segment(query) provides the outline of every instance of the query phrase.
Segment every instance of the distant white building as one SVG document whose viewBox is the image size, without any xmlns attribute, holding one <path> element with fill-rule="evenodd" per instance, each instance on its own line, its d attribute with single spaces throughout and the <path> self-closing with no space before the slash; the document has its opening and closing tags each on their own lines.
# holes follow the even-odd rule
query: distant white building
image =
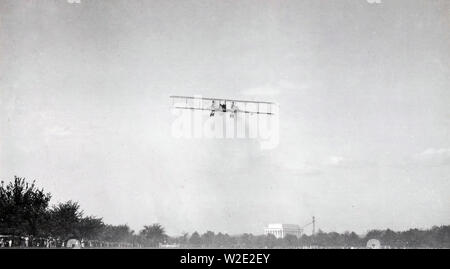
<svg viewBox="0 0 450 269">
<path fill-rule="evenodd" d="M 299 225 L 295 224 L 269 224 L 264 230 L 264 235 L 272 234 L 277 238 L 283 238 L 287 235 L 289 234 L 293 235 L 297 237 L 300 237 L 302 233 L 302 230 Z"/>
</svg>

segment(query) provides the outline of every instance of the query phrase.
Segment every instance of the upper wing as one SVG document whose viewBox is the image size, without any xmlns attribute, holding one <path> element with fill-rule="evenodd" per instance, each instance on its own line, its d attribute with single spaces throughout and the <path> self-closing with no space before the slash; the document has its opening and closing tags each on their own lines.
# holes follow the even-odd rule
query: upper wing
<svg viewBox="0 0 450 269">
<path fill-rule="evenodd" d="M 210 101 L 229 102 L 247 103 L 262 104 L 271 104 L 275 105 L 277 104 L 273 102 L 259 101 L 242 100 L 232 99 L 227 99 L 213 98 L 186 96 L 170 96 L 170 98 L 177 99 L 193 99 Z"/>
</svg>

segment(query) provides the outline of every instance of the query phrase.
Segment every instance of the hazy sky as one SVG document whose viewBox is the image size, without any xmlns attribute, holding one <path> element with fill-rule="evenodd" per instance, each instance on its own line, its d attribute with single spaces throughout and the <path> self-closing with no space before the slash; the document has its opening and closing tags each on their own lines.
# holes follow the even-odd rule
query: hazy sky
<svg viewBox="0 0 450 269">
<path fill-rule="evenodd" d="M 53 194 L 53 203 L 71 199 L 79 202 L 86 214 L 101 216 L 106 223 L 119 224 L 126 223 L 136 230 L 147 224 L 160 222 L 172 236 L 187 232 L 211 230 L 232 233 L 250 232 L 260 234 L 268 223 L 291 223 L 306 224 L 315 214 L 318 228 L 327 231 L 353 230 L 360 233 L 375 228 L 407 229 L 428 227 L 450 223 L 450 1 L 383 1 L 379 4 L 370 4 L 366 0 L 338 1 L 311 0 L 307 1 L 127 1 L 81 0 L 81 4 L 71 4 L 64 0 L 16 1 L 1 0 L 0 5 L 0 178 L 8 182 L 15 175 L 37 180 L 37 184 Z M 171 136 L 170 94 L 211 96 L 276 101 L 280 103 L 280 144 L 273 150 L 261 150 L 258 141 L 246 139 L 176 139 Z"/>
</svg>

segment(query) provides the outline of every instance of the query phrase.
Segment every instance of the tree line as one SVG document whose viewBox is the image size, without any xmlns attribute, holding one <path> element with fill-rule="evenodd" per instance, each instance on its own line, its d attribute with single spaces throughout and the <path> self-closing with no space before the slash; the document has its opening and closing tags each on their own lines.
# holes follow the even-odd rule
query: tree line
<svg viewBox="0 0 450 269">
<path fill-rule="evenodd" d="M 112 225 L 104 223 L 102 218 L 94 216 L 86 216 L 77 202 L 69 201 L 50 206 L 51 194 L 37 188 L 34 181 L 30 183 L 23 178 L 15 177 L 13 181 L 6 185 L 2 180 L 0 187 L 0 235 L 10 235 L 14 237 L 47 238 L 56 238 L 62 242 L 72 238 L 95 241 L 110 242 L 124 242 L 134 246 L 157 247 L 161 245 L 188 248 L 342 248 L 360 248 L 365 247 L 368 239 L 378 239 L 384 247 L 399 248 L 450 248 L 450 226 L 436 226 L 426 230 L 412 229 L 406 231 L 396 232 L 389 229 L 383 230 L 373 230 L 362 236 L 352 232 L 339 233 L 335 232 L 324 232 L 320 230 L 314 235 L 303 234 L 300 238 L 287 234 L 284 238 L 276 238 L 273 234 L 263 235 L 255 235 L 248 233 L 237 235 L 232 235 L 210 231 L 201 234 L 196 231 L 191 234 L 185 233 L 180 236 L 168 236 L 163 226 L 157 223 L 150 225 L 146 225 L 137 234 L 125 224 L 121 225 Z"/>
<path fill-rule="evenodd" d="M 43 191 L 45 190 L 37 188 L 34 181 L 29 183 L 24 179 L 16 176 L 13 181 L 8 184 L 1 181 L 0 190 L 0 235 L 15 237 L 28 237 L 31 241 L 46 238 L 50 238 L 57 239 L 63 242 L 71 238 L 88 241 L 115 242 L 121 242 L 144 246 L 156 246 L 167 237 L 163 227 L 159 224 L 154 224 L 146 226 L 137 234 L 126 224 L 120 225 L 112 225 L 104 223 L 102 218 L 94 216 L 86 216 L 77 202 L 69 201 L 50 206 L 51 194 Z"/>
<path fill-rule="evenodd" d="M 371 239 L 375 239 L 379 240 L 383 248 L 450 248 L 450 225 L 437 227 L 436 226 L 426 230 L 415 229 L 411 229 L 407 231 L 397 232 L 388 229 L 384 230 L 372 230 L 364 235 L 358 235 L 354 232 L 347 232 L 341 233 L 320 231 L 313 235 L 308 235 L 304 234 L 298 238 L 296 236 L 288 234 L 283 238 L 276 238 L 273 234 L 263 235 L 255 235 L 248 233 L 236 236 L 208 231 L 202 234 L 195 232 L 189 236 L 188 234 L 168 239 L 173 243 L 178 244 L 182 247 L 191 248 L 365 248 L 367 243 Z"/>
</svg>

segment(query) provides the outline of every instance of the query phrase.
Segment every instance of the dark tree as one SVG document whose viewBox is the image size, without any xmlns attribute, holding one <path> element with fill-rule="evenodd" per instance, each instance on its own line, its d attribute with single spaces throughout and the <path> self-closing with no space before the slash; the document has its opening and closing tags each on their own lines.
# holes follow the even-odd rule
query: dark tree
<svg viewBox="0 0 450 269">
<path fill-rule="evenodd" d="M 134 235 L 134 231 L 130 229 L 128 225 L 116 225 L 118 226 L 110 225 L 104 225 L 104 226 L 100 235 L 99 236 L 100 239 L 104 241 L 113 242 L 133 242 L 135 239 L 133 235 Z"/>
<path fill-rule="evenodd" d="M 265 235 L 257 235 L 259 236 L 255 236 L 254 239 L 253 246 L 257 248 L 264 248 L 266 247 L 265 243 L 266 237 Z"/>
<path fill-rule="evenodd" d="M 99 237 L 102 232 L 105 228 L 105 226 L 102 220 L 102 218 L 98 218 L 91 216 L 89 217 L 85 217 L 81 219 L 78 225 L 78 227 L 79 233 L 81 238 L 90 240 L 99 239 Z"/>
<path fill-rule="evenodd" d="M 50 213 L 50 217 L 51 233 L 55 236 L 60 238 L 64 240 L 71 238 L 81 238 L 80 225 L 81 219 L 83 218 L 83 214 L 78 203 L 70 201 L 58 204 L 51 209 Z"/>
<path fill-rule="evenodd" d="M 201 241 L 203 246 L 208 247 L 212 247 L 215 240 L 215 233 L 211 231 L 207 231 L 206 233 L 201 236 Z"/>
<path fill-rule="evenodd" d="M 233 247 L 233 238 L 231 237 L 227 234 L 223 234 L 219 232 L 216 236 L 215 239 L 215 246 L 221 248 L 229 248 Z"/>
<path fill-rule="evenodd" d="M 387 229 L 380 234 L 380 241 L 385 245 L 394 246 L 392 247 L 400 246 L 401 244 L 401 242 L 397 239 L 399 239 L 397 233 L 389 229 Z"/>
<path fill-rule="evenodd" d="M 326 233 L 319 229 L 319 231 L 314 235 L 312 239 L 313 241 L 313 245 L 315 245 L 319 246 L 324 247 L 328 245 L 328 237 Z"/>
<path fill-rule="evenodd" d="M 285 242 L 284 243 L 285 246 L 291 248 L 298 247 L 298 240 L 297 236 L 290 234 L 288 234 L 283 238 Z"/>
<path fill-rule="evenodd" d="M 226 238 L 225 235 L 220 232 L 215 236 L 215 238 L 214 243 L 215 247 L 222 248 L 226 246 L 227 246 Z"/>
<path fill-rule="evenodd" d="M 310 247 L 312 244 L 312 240 L 311 236 L 309 236 L 305 234 L 304 234 L 300 237 L 299 242 L 300 246 L 305 247 Z"/>
<path fill-rule="evenodd" d="M 167 236 L 164 229 L 160 224 L 156 223 L 149 226 L 144 226 L 144 229 L 139 233 L 144 237 L 146 245 L 152 247 L 157 247 L 159 243 L 163 243 Z"/>
<path fill-rule="evenodd" d="M 45 193 L 43 189 L 36 188 L 34 181 L 31 183 L 26 182 L 24 178 L 15 177 L 14 182 L 11 182 L 6 186 L 2 180 L 0 188 L 0 233 L 16 235 L 33 236 L 42 236 L 46 234 L 44 227 L 47 219 L 46 211 L 48 207 L 51 196 L 49 193 Z"/>
<path fill-rule="evenodd" d="M 430 240 L 428 241 L 429 243 L 429 247 L 431 247 L 450 248 L 450 225 L 446 225 L 448 226 L 442 226 L 438 228 L 437 227 L 433 227 L 431 231 L 428 232 Z"/>
<path fill-rule="evenodd" d="M 265 244 L 268 248 L 274 248 L 276 246 L 277 240 L 275 236 L 276 235 L 270 234 L 269 233 L 266 237 Z"/>
<path fill-rule="evenodd" d="M 344 238 L 344 245 L 347 247 L 359 247 L 363 246 L 362 241 L 356 233 L 354 232 L 348 233 L 350 232 L 345 232 L 343 236 Z"/>
<path fill-rule="evenodd" d="M 252 234 L 246 233 L 245 233 L 240 236 L 239 235 L 238 241 L 239 247 L 244 248 L 248 248 L 252 247 L 252 243 L 254 239 Z"/>
<path fill-rule="evenodd" d="M 195 231 L 191 236 L 189 239 L 189 243 L 194 246 L 197 247 L 199 247 L 201 244 L 201 238 L 198 232 Z"/>
</svg>

